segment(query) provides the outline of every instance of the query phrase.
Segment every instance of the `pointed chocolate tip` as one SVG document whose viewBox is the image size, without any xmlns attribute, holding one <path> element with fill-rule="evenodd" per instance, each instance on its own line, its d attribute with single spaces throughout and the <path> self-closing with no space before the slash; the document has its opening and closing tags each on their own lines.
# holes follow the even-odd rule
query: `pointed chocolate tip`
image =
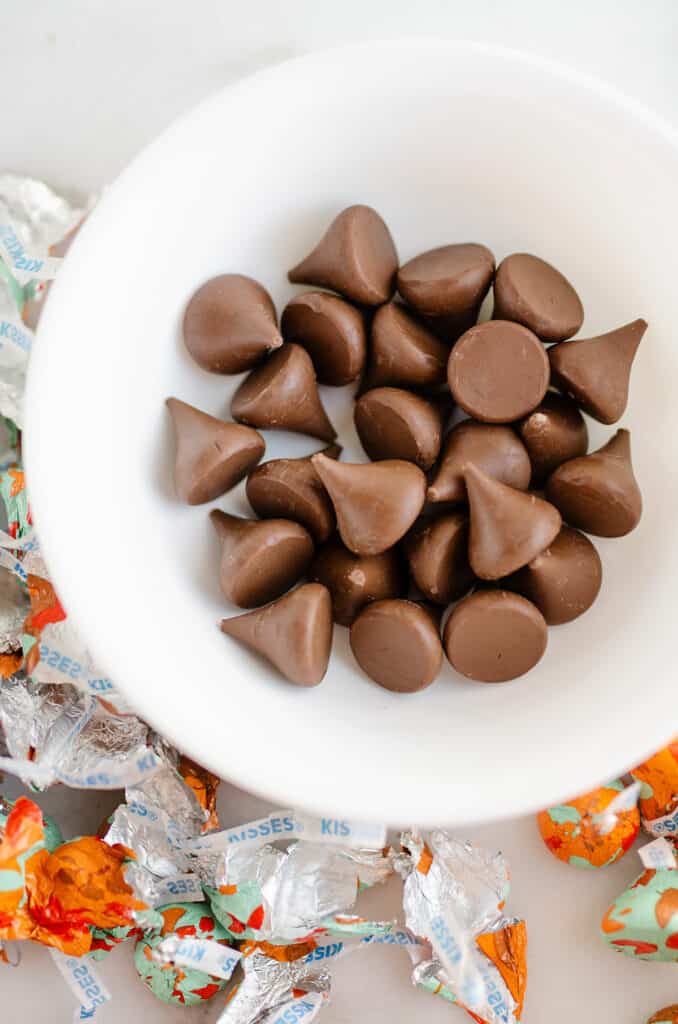
<svg viewBox="0 0 678 1024">
<path fill-rule="evenodd" d="M 471 463 L 466 467 L 464 475 L 470 507 L 471 528 L 469 554 L 472 569 L 481 579 L 494 580 L 507 576 L 529 562 L 548 547 L 558 534 L 562 524 L 561 515 L 555 506 L 537 496 L 519 491 L 488 476 Z"/>
<path fill-rule="evenodd" d="M 331 649 L 332 629 L 332 609 L 330 593 L 326 587 L 318 583 L 307 583 L 264 607 L 243 615 L 221 621 L 222 632 L 238 640 L 267 659 L 291 682 L 304 686 L 314 686 L 320 683 L 326 673 Z"/>
</svg>

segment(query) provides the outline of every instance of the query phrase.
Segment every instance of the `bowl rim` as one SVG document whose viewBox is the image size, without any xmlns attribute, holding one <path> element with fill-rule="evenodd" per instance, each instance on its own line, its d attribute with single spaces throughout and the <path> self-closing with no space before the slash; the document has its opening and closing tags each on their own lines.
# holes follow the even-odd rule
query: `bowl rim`
<svg viewBox="0 0 678 1024">
<path fill-rule="evenodd" d="M 320 65 L 329 57 L 349 62 L 354 57 L 380 52 L 411 54 L 412 48 L 448 53 L 475 53 L 531 68 L 560 81 L 592 93 L 624 115 L 636 119 L 678 153 L 678 129 L 650 107 L 590 73 L 537 54 L 474 40 L 441 39 L 424 34 L 371 41 L 355 42 L 312 51 L 267 66 L 225 85 L 173 120 L 159 135 L 144 146 L 107 188 L 97 207 L 112 208 L 129 178 L 155 159 L 156 152 L 170 146 L 175 135 L 182 132 L 184 125 L 207 114 L 213 106 L 217 108 L 226 94 L 232 96 Z M 50 429 L 45 417 L 40 414 L 41 397 L 48 386 L 43 366 L 45 346 L 40 341 L 67 295 L 56 278 L 47 313 L 43 314 L 44 331 L 38 326 L 38 340 L 30 361 L 25 400 L 24 460 L 41 548 L 52 579 L 59 582 L 58 590 L 96 652 L 100 629 L 94 604 L 71 579 L 69 555 L 58 535 L 58 525 L 50 514 L 50 474 L 46 470 L 39 440 L 41 431 Z M 265 778 L 248 764 L 237 763 L 225 777 L 247 791 L 282 805 L 289 804 L 289 796 L 274 778 Z M 455 825 L 470 825 L 527 814 L 535 810 L 535 802 L 527 789 L 488 817 L 483 805 L 453 818 Z M 153 725 L 168 740 L 221 775 L 224 766 L 216 766 L 199 750 L 199 738 L 189 747 L 165 718 L 161 708 L 154 708 L 151 716 L 142 701 L 131 698 L 132 705 L 138 704 L 140 716 L 149 718 Z M 657 722 L 655 733 L 634 752 L 635 764 L 669 740 L 674 730 L 665 722 Z M 434 802 L 424 798 L 418 820 L 422 827 L 442 824 Z M 347 806 L 338 794 L 333 811 L 350 818 L 366 817 L 364 809 Z M 393 809 L 398 801 L 384 799 L 388 824 L 406 824 Z M 324 801 L 312 795 L 303 803 L 307 810 L 320 813 L 328 811 Z M 625 754 L 617 766 L 621 772 L 630 766 Z M 112 666 L 110 643 L 104 663 Z M 33 431 L 31 423 L 43 424 Z M 91 220 L 98 220 L 96 208 Z M 124 680 L 120 688 L 125 693 Z"/>
</svg>

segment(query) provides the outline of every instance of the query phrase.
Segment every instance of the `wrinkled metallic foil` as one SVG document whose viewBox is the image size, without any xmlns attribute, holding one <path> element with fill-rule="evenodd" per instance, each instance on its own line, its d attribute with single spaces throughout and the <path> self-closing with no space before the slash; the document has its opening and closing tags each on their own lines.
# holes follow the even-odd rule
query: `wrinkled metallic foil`
<svg viewBox="0 0 678 1024">
<path fill-rule="evenodd" d="M 159 878 L 163 878 L 189 871 L 193 865 L 190 856 L 180 848 L 181 840 L 190 838 L 200 833 L 206 814 L 190 788 L 186 785 L 173 767 L 166 766 L 140 784 L 126 788 L 126 802 L 115 810 L 105 839 L 110 844 L 120 843 L 133 850 L 139 868 Z M 138 879 L 133 884 L 141 884 Z"/>
<path fill-rule="evenodd" d="M 26 177 L 10 174 L 0 174 L 0 223 L 10 224 L 22 244 L 31 255 L 46 256 L 51 248 L 64 239 L 81 221 L 85 211 L 71 203 L 48 187 L 44 182 Z M 21 282 L 21 272 L 16 277 Z"/>
<path fill-rule="evenodd" d="M 22 319 L 29 301 L 34 307 L 32 320 L 37 319 L 36 310 L 40 298 L 44 293 L 44 284 L 30 280 L 36 275 L 29 270 L 30 262 L 23 264 L 13 260 L 11 250 L 15 244 L 33 257 L 47 257 L 50 249 L 65 238 L 82 219 L 83 211 L 54 192 L 41 181 L 9 174 L 0 175 L 0 331 L 4 340 L 0 352 L 0 413 L 22 426 L 22 409 L 27 364 L 33 341 L 33 332 Z M 8 232 L 15 241 L 4 247 Z"/>
<path fill-rule="evenodd" d="M 0 680 L 0 717 L 9 754 L 20 759 L 29 758 L 31 751 L 42 751 L 50 732 L 66 707 L 74 704 L 79 705 L 79 695 L 75 687 L 64 685 L 56 686 L 37 683 L 20 674 L 9 679 Z"/>
<path fill-rule="evenodd" d="M 432 980 L 450 991 L 450 995 L 487 1024 L 515 1024 L 518 1007 L 499 970 L 477 945 L 476 940 L 480 934 L 497 931 L 515 922 L 503 917 L 501 911 L 509 891 L 508 869 L 502 854 L 493 854 L 468 842 L 460 842 L 441 830 L 432 831 L 428 845 L 415 832 L 404 833 L 401 840 L 403 852 L 394 856 L 394 866 L 404 879 L 403 903 L 407 928 L 431 944 L 433 957 L 421 959 L 415 966 L 413 981 L 430 988 Z"/>
<path fill-rule="evenodd" d="M 25 589 L 17 577 L 6 568 L 0 566 L 0 654 L 20 649 L 24 622 L 29 610 L 29 602 Z"/>
<path fill-rule="evenodd" d="M 303 957 L 294 961 L 278 960 L 255 949 L 241 960 L 244 977 L 218 1020 L 219 1024 L 253 1024 L 262 1020 L 269 1010 L 280 1007 L 292 1000 L 295 990 L 329 995 L 331 984 L 329 972 L 319 969 L 316 963 L 305 963 Z"/>
<path fill-rule="evenodd" d="M 284 851 L 268 845 L 255 849 L 235 845 L 215 856 L 201 851 L 196 857 L 199 873 L 205 883 L 215 888 L 255 881 L 262 893 L 265 916 L 260 931 L 261 938 L 282 942 L 291 942 L 305 937 L 316 928 L 325 927 L 334 915 L 350 913 L 356 903 L 360 884 L 371 885 L 384 881 L 392 872 L 391 860 L 380 851 L 350 849 L 329 844 L 298 841 L 293 843 Z"/>
</svg>

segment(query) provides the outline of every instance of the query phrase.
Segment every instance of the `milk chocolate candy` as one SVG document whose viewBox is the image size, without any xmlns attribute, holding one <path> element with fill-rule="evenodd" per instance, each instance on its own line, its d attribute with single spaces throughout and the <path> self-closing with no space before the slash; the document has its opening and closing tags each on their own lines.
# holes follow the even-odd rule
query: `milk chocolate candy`
<svg viewBox="0 0 678 1024">
<path fill-rule="evenodd" d="M 393 546 L 409 530 L 425 503 L 426 478 L 423 472 L 412 463 L 401 460 L 387 460 L 366 464 L 338 463 L 319 453 L 313 456 L 311 460 L 333 503 L 340 535 L 345 545 L 357 555 L 376 555 Z"/>
<path fill-rule="evenodd" d="M 413 582 L 426 598 L 438 604 L 447 604 L 459 598 L 469 590 L 474 578 L 468 559 L 468 546 L 469 524 L 468 517 L 461 513 L 454 513 L 422 524 L 414 529 L 404 545 Z"/>
<path fill-rule="evenodd" d="M 189 504 L 195 505 L 211 501 L 236 485 L 257 463 L 265 452 L 265 442 L 257 431 L 249 427 L 221 421 L 176 398 L 168 398 L 166 404 L 172 417 L 177 443 L 174 478 L 177 495 Z"/>
<path fill-rule="evenodd" d="M 627 406 L 630 375 L 635 354 L 647 327 L 646 320 L 639 319 L 601 336 L 562 343 L 549 349 L 548 355 L 551 366 L 551 378 L 554 385 L 574 399 L 592 417 L 605 424 L 613 424 L 621 418 Z"/>
<path fill-rule="evenodd" d="M 505 585 L 526 597 L 538 607 L 548 625 L 558 625 L 572 621 L 591 607 L 599 593 L 602 581 L 602 567 L 599 555 L 592 543 L 583 533 L 564 526 L 559 534 L 549 547 L 507 580 Z"/>
<path fill-rule="evenodd" d="M 420 313 L 435 317 L 452 316 L 471 316 L 474 322 L 480 306 L 488 291 L 494 275 L 495 263 L 493 254 L 485 246 L 473 243 L 445 245 L 428 251 L 403 264 L 398 273 L 397 280 L 398 290 L 405 300 Z"/>
<path fill-rule="evenodd" d="M 525 565 L 548 547 L 559 533 L 561 526 L 561 516 L 553 505 L 532 494 L 527 494 L 494 480 L 471 464 L 466 469 L 465 478 L 470 508 L 469 560 L 473 570 L 481 579 L 496 580 L 506 576 Z"/>
<path fill-rule="evenodd" d="M 545 342 L 559 342 L 571 337 L 580 329 L 585 314 L 578 295 L 568 280 L 552 265 L 532 254 L 518 253 L 506 257 L 500 264 L 497 270 L 494 283 L 494 319 L 509 320 L 524 325 Z"/>
<path fill-rule="evenodd" d="M 214 509 L 210 515 L 221 544 L 220 581 L 222 592 L 227 599 L 240 607 L 250 608 L 270 602 L 285 592 L 304 574 L 313 554 L 314 546 L 310 535 L 300 524 L 284 519 L 258 521 L 230 515 Z"/>
<path fill-rule="evenodd" d="M 618 537 L 628 534 L 638 525 L 642 512 L 642 498 L 634 475 L 631 458 L 630 433 L 621 428 L 608 443 L 596 452 L 564 463 L 551 475 L 546 484 L 546 497 L 559 508 L 565 520 L 571 525 L 592 534 L 604 537 Z"/>
<path fill-rule="evenodd" d="M 441 459 L 432 482 L 427 491 L 427 501 L 432 503 L 445 502 L 462 502 L 466 500 L 465 470 L 471 462 L 489 476 L 519 490 L 525 490 L 529 487 L 531 472 L 530 460 L 524 446 L 510 427 L 480 423 L 468 419 L 458 424 L 450 431 L 445 440 Z"/>
<path fill-rule="evenodd" d="M 448 382 L 453 398 L 472 418 L 491 423 L 507 423 L 527 415 L 542 401 L 549 384 L 549 364 L 547 356 L 537 336 L 525 327 L 505 320 L 493 320 L 472 327 L 457 342 L 450 354 L 448 365 Z"/>
<path fill-rule="evenodd" d="M 382 387 L 368 391 L 355 403 L 354 416 L 356 428 L 365 452 L 372 460 L 401 459 L 413 462 L 426 471 L 432 466 L 439 454 L 443 424 L 443 414 L 439 405 L 401 389 Z"/>
<path fill-rule="evenodd" d="M 333 506 L 308 456 L 303 458 L 271 460 L 260 465 L 249 476 L 246 487 L 247 497 L 255 513 L 261 518 L 286 518 L 301 523 L 311 534 L 316 542 L 323 543 L 335 529 L 336 521 Z M 327 457 L 337 458 L 341 450 L 340 446 L 334 446 L 323 451 Z"/>
<path fill-rule="evenodd" d="M 429 612 L 414 602 L 406 600 L 384 600 L 369 604 L 358 616 L 351 627 L 350 642 L 354 657 L 364 672 L 382 687 L 395 692 L 408 693 L 419 691 L 430 685 L 439 673 L 442 662 L 442 648 L 439 633 Z"/>
<path fill-rule="evenodd" d="M 445 383 L 449 348 L 441 341 L 400 303 L 393 301 L 378 309 L 372 322 L 370 351 L 365 385 L 370 388 L 386 385 L 420 389 L 435 390 Z"/>
<path fill-rule="evenodd" d="M 362 372 L 366 359 L 367 347 L 364 317 L 356 307 L 336 296 L 323 292 L 308 292 L 292 299 L 284 309 L 281 319 L 281 330 L 285 341 L 298 343 L 305 348 L 311 357 L 319 381 L 324 384 L 338 386 L 345 385 L 356 379 Z"/>
<path fill-rule="evenodd" d="M 487 589 L 475 592 L 458 603 L 447 620 L 443 633 L 443 644 L 447 657 L 454 668 L 469 679 L 489 683 L 506 682 L 525 674 L 539 662 L 545 651 L 547 643 L 547 626 L 542 614 L 536 606 L 520 595 L 508 591 Z"/>
<path fill-rule="evenodd" d="M 539 406 L 517 425 L 517 431 L 527 451 L 532 467 L 532 486 L 540 486 L 559 465 L 570 459 L 586 454 L 588 447 L 588 430 L 584 419 L 576 404 L 569 398 L 549 391 Z"/>
<path fill-rule="evenodd" d="M 348 550 L 338 537 L 329 540 L 317 553 L 308 572 L 309 579 L 323 583 L 331 593 L 334 620 L 341 625 L 350 626 L 361 609 L 371 602 L 388 598 L 397 598 L 405 595 L 407 588 L 406 576 L 402 560 L 396 549 L 391 549 L 376 555 L 360 556 Z"/>
<path fill-rule="evenodd" d="M 316 583 L 309 583 L 299 587 L 263 608 L 235 617 L 223 620 L 220 626 L 223 632 L 241 642 L 267 659 L 291 682 L 301 686 L 314 686 L 320 683 L 326 673 L 331 649 L 332 633 L 332 615 L 330 595 L 326 587 Z"/>
<path fill-rule="evenodd" d="M 252 368 L 271 350 L 282 346 L 282 338 L 278 330 L 275 308 L 270 296 L 264 287 L 251 278 L 237 274 L 225 274 L 211 279 L 195 292 L 186 309 L 183 322 L 183 334 L 186 347 L 197 363 L 208 371 L 224 374 L 236 374 Z"/>
<path fill-rule="evenodd" d="M 285 344 L 283 348 L 273 354 L 264 364 L 253 371 L 238 388 L 232 399 L 231 410 L 235 419 L 253 426 L 266 429 L 284 429 L 310 435 L 328 442 L 335 440 L 336 432 L 329 420 L 319 397 L 312 361 L 306 350 L 295 344 Z"/>
<path fill-rule="evenodd" d="M 398 258 L 392 237 L 384 221 L 373 208 L 363 205 L 355 205 L 344 210 L 336 217 L 315 249 L 288 274 L 290 282 L 308 284 L 331 289 L 358 303 L 370 306 L 384 303 L 393 295 Z"/>
</svg>

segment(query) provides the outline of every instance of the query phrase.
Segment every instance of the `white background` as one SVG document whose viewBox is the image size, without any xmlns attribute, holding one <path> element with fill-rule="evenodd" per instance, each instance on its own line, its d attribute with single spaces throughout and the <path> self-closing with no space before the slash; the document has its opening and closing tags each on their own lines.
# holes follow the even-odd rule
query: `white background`
<svg viewBox="0 0 678 1024">
<path fill-rule="evenodd" d="M 337 5 L 326 0 L 195 0 L 191 2 L 127 0 L 30 0 L 22 4 L 0 4 L 0 167 L 43 177 L 58 187 L 81 192 L 102 188 L 140 148 L 176 116 L 210 92 L 251 70 L 313 49 L 351 40 L 420 33 L 490 41 L 547 55 L 596 74 L 653 107 L 669 119 L 678 122 L 678 5 L 672 0 L 550 0 L 478 0 L 472 5 L 453 0 L 342 0 Z M 582 872 L 557 863 L 543 848 L 532 818 L 474 829 L 470 837 L 504 851 L 512 867 L 513 891 L 510 909 L 527 917 L 530 939 L 528 992 L 524 1024 L 642 1024 L 657 1008 L 678 1000 L 678 965 L 643 964 L 608 952 L 598 937 L 598 922 L 608 903 L 637 875 L 640 865 L 634 853 L 604 872 Z M 321 1013 L 324 1024 L 464 1021 L 460 1010 L 410 988 L 406 955 L 397 949 L 373 948 L 335 966 L 332 1004 Z M 0 1018 L 9 1024 L 71 1021 L 73 1001 L 47 955 L 38 947 L 25 947 L 23 967 L 0 972 Z M 213 1020 L 218 1008 L 171 1009 L 156 1001 L 135 978 L 129 947 L 121 946 L 99 970 L 115 998 L 96 1020 L 151 1024 L 182 1019 L 194 1023 Z M 110 793 L 87 796 L 54 790 L 38 800 L 59 819 L 68 837 L 95 828 L 117 801 Z M 220 798 L 225 825 L 251 820 L 268 807 L 226 785 Z M 398 913 L 398 888 L 396 884 L 367 896 L 361 905 L 365 913 L 384 918 Z M 500 772 L 502 757 L 511 757 L 510 735 L 502 752 L 492 752 Z"/>
</svg>

